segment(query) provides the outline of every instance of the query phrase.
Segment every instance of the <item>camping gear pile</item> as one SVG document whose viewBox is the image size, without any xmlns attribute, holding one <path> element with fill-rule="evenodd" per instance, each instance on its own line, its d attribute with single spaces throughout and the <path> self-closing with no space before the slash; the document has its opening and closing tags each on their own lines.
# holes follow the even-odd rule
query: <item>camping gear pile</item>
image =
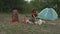
<svg viewBox="0 0 60 34">
<path fill-rule="evenodd" d="M 34 18 L 30 18 L 29 16 L 29 18 L 24 20 L 25 22 L 24 23 L 36 24 L 40 25 L 44 23 L 46 23 L 45 19 L 46 20 L 50 20 L 53 21 L 58 19 L 58 15 L 54 9 L 52 8 L 46 8 L 44 9 L 39 13 L 38 14 L 35 21 Z"/>
</svg>

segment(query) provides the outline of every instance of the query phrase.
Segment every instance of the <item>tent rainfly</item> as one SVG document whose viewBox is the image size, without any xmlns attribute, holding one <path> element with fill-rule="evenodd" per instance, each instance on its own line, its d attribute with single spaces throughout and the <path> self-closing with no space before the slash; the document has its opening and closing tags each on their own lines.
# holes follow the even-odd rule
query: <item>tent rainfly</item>
<svg viewBox="0 0 60 34">
<path fill-rule="evenodd" d="M 39 12 L 37 17 L 41 19 L 48 20 L 54 20 L 58 19 L 58 15 L 54 9 L 52 8 L 47 8 L 43 9 L 40 13 Z"/>
</svg>

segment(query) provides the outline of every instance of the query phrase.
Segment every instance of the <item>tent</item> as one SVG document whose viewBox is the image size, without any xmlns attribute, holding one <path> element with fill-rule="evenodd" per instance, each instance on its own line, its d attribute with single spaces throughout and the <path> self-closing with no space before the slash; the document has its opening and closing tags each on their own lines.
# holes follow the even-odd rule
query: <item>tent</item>
<svg viewBox="0 0 60 34">
<path fill-rule="evenodd" d="M 40 13 L 39 12 L 37 17 L 41 19 L 48 20 L 54 20 L 58 19 L 58 15 L 54 9 L 52 8 L 47 8 L 43 9 Z"/>
</svg>

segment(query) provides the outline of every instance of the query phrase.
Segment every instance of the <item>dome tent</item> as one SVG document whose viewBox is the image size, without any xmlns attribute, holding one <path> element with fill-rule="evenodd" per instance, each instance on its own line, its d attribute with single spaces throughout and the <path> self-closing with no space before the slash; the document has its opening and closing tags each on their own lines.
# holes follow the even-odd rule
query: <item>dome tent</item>
<svg viewBox="0 0 60 34">
<path fill-rule="evenodd" d="M 40 13 L 39 12 L 37 17 L 41 19 L 48 20 L 54 20 L 58 19 L 58 15 L 54 9 L 52 8 L 47 8 L 43 9 Z"/>
</svg>

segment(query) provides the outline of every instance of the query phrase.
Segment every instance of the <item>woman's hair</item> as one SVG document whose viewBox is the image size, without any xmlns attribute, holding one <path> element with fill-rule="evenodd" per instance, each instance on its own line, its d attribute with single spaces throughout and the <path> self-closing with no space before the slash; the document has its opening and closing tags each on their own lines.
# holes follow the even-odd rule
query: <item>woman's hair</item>
<svg viewBox="0 0 60 34">
<path fill-rule="evenodd" d="M 35 9 L 33 9 L 32 12 L 37 10 Z"/>
<path fill-rule="evenodd" d="M 18 9 L 17 8 L 13 8 L 12 11 L 13 16 L 14 14 L 14 13 L 18 15 Z"/>
</svg>

